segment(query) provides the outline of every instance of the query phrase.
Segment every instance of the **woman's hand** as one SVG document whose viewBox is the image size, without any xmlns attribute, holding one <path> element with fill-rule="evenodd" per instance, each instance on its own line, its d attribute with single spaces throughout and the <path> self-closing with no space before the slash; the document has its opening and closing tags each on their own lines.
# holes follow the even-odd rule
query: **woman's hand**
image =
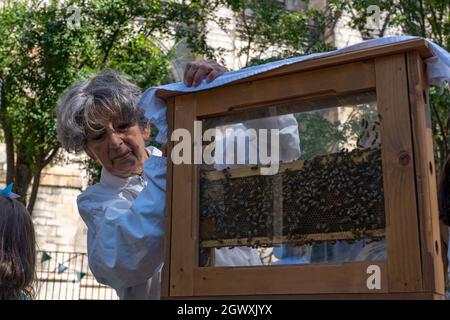
<svg viewBox="0 0 450 320">
<path fill-rule="evenodd" d="M 188 63 L 185 69 L 184 74 L 184 82 L 187 87 L 196 86 L 200 84 L 202 80 L 206 79 L 207 84 L 229 70 L 223 66 L 212 60 L 199 60 L 197 61 L 193 61 Z"/>
</svg>

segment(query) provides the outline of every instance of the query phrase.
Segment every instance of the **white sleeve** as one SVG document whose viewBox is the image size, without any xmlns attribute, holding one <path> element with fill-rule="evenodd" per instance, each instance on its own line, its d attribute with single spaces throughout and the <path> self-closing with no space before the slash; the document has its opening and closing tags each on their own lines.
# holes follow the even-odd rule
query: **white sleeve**
<svg viewBox="0 0 450 320">
<path fill-rule="evenodd" d="M 227 266 L 227 267 L 234 266 L 258 266 L 262 264 L 260 257 L 258 253 L 255 249 L 249 247 L 241 246 L 242 247 L 226 248 L 219 248 L 214 250 L 214 267 L 218 267 Z"/>
<path fill-rule="evenodd" d="M 215 159 L 214 168 L 217 170 L 222 170 L 226 168 L 237 168 L 256 164 L 251 162 L 249 154 L 253 153 L 258 155 L 259 146 L 265 145 L 267 150 L 271 150 L 271 138 L 269 138 L 271 130 L 275 129 L 279 130 L 277 137 L 278 139 L 278 147 L 279 161 L 284 162 L 288 162 L 297 160 L 301 157 L 299 130 L 298 129 L 298 122 L 293 114 L 286 114 L 288 115 L 275 116 L 258 119 L 249 120 L 244 122 L 216 128 L 222 133 L 216 139 L 216 146 L 220 144 L 223 151 L 215 153 L 214 161 Z M 257 135 L 257 141 L 250 136 L 246 137 L 245 148 L 243 154 L 238 154 L 238 150 L 237 139 L 235 135 L 238 130 L 254 129 Z M 233 159 L 231 164 L 228 160 L 227 154 L 231 152 L 235 153 L 230 157 Z M 268 134 L 259 134 L 259 129 L 266 129 Z M 232 130 L 225 130 L 225 128 L 231 128 Z"/>
<path fill-rule="evenodd" d="M 88 255 L 90 268 L 98 282 L 117 288 L 129 287 L 140 284 L 148 280 L 163 263 L 164 210 L 165 206 L 166 175 L 166 157 L 151 156 L 144 164 L 144 173 L 148 182 L 146 186 L 130 206 L 129 202 L 124 199 L 114 199 L 101 204 L 101 208 L 91 208 L 89 198 L 80 197 L 78 203 L 79 210 L 82 215 L 99 213 L 95 210 L 103 210 L 104 214 L 100 213 L 93 226 L 89 228 Z"/>
<path fill-rule="evenodd" d="M 261 129 L 279 129 L 279 159 L 283 162 L 290 162 L 299 159 L 301 155 L 300 148 L 300 141 L 298 127 L 298 122 L 293 114 L 287 114 L 285 115 L 268 117 L 266 118 L 250 120 L 243 123 L 246 128 L 252 128 L 256 130 Z M 268 145 L 271 141 L 267 141 Z"/>
</svg>

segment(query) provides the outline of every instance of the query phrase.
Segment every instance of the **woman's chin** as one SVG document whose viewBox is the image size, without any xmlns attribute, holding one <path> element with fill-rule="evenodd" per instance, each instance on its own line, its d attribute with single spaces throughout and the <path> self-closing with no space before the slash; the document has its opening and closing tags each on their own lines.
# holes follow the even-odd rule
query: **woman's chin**
<svg viewBox="0 0 450 320">
<path fill-rule="evenodd" d="M 133 175 L 133 170 L 113 170 L 115 171 L 111 172 L 113 175 L 124 178 L 127 178 Z"/>
<path fill-rule="evenodd" d="M 137 161 L 133 159 L 119 164 L 119 163 L 114 165 L 114 171 L 116 174 L 114 175 L 122 176 L 122 177 L 126 176 L 127 177 L 132 175 L 137 165 Z"/>
</svg>

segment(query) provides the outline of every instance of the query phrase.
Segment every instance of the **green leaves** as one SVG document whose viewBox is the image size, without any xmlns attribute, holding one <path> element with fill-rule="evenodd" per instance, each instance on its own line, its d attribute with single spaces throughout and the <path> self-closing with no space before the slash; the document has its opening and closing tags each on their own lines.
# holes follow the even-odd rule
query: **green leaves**
<svg viewBox="0 0 450 320">
<path fill-rule="evenodd" d="M 0 11 L 0 20 L 5 23 L 0 27 L 0 42 L 4 44 L 0 53 L 0 58 L 5 85 L 4 94 L 9 120 L 13 126 L 16 148 L 24 153 L 23 157 L 31 167 L 41 156 L 57 146 L 56 134 L 54 120 L 54 110 L 58 97 L 66 87 L 78 77 L 78 73 L 73 64 L 73 57 L 82 53 L 81 40 L 72 42 L 76 34 L 67 28 L 62 10 L 53 5 L 42 7 L 26 7 L 20 2 Z"/>
<path fill-rule="evenodd" d="M 293 11 L 286 10 L 278 1 L 268 0 L 257 1 L 251 0 L 243 0 L 239 1 L 227 1 L 231 8 L 236 12 L 238 19 L 237 31 L 240 39 L 244 44 L 238 55 L 247 57 L 246 66 L 253 65 L 267 61 L 279 59 L 332 49 L 332 46 L 326 44 L 324 40 L 325 29 L 335 20 L 334 12 L 321 11 L 313 8 Z"/>
<path fill-rule="evenodd" d="M 134 38 L 130 38 L 124 41 L 120 47 L 115 48 L 112 50 L 108 65 L 113 68 L 131 76 L 132 80 L 142 88 L 146 88 L 150 86 L 159 85 L 168 75 L 170 62 L 167 58 L 166 54 L 150 39 L 146 38 L 142 35 L 138 35 Z"/>
<path fill-rule="evenodd" d="M 48 5 L 37 5 L 37 1 L 17 1 L 0 9 L 0 44 L 0 72 L 4 85 L 0 129 L 10 125 L 13 132 L 13 139 L 8 142 L 14 144 L 15 155 L 16 167 L 26 168 L 33 172 L 40 172 L 45 164 L 49 154 L 59 149 L 56 131 L 55 108 L 59 97 L 69 85 L 108 66 L 115 68 L 123 72 L 144 88 L 161 83 L 167 77 L 169 62 L 166 56 L 154 43 L 149 34 L 167 28 L 166 13 L 158 15 L 162 9 L 160 0 L 151 2 L 115 0 L 87 1 L 76 0 L 57 5 L 55 1 Z M 80 22 L 76 28 L 68 23 L 74 7 L 79 8 Z M 137 17 L 144 19 L 143 28 L 134 28 Z M 27 185 L 19 186 L 21 190 L 27 190 Z M 30 183 L 24 179 L 23 183 Z"/>
<path fill-rule="evenodd" d="M 346 13 L 350 18 L 350 26 L 358 29 L 365 38 L 381 37 L 385 36 L 386 32 L 390 27 L 404 34 L 425 37 L 434 41 L 448 51 L 450 51 L 450 8 L 448 0 L 431 0 L 409 1 L 390 0 L 384 1 L 359 0 L 357 1 L 339 1 L 333 0 L 329 3 L 341 11 Z M 430 103 L 434 145 L 435 143 L 435 159 L 438 170 L 449 155 L 449 142 L 450 138 L 449 133 L 449 108 L 450 102 L 448 92 L 441 96 L 433 86 L 430 91 Z M 379 6 L 382 23 L 382 28 L 378 30 L 374 30 L 368 25 L 367 21 L 369 14 L 367 9 L 369 5 L 375 5 Z M 439 173 L 435 176 L 439 177 Z"/>
</svg>

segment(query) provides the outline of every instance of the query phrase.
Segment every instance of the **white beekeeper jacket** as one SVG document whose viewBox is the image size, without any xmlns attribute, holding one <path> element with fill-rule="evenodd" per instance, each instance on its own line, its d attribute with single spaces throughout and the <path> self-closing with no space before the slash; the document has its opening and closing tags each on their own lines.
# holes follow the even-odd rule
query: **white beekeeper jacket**
<svg viewBox="0 0 450 320">
<path fill-rule="evenodd" d="M 88 228 L 88 259 L 90 268 L 98 282 L 113 287 L 121 299 L 159 299 L 160 291 L 160 275 L 163 264 L 163 255 L 164 217 L 166 182 L 166 158 L 162 156 L 162 152 L 154 147 L 147 147 L 149 158 L 144 164 L 142 176 L 135 175 L 127 178 L 116 177 L 106 170 L 102 170 L 100 182 L 87 188 L 78 198 L 78 208 L 81 216 Z M 262 264 L 259 256 L 250 248 L 245 247 L 230 249 L 226 248 L 215 250 L 215 266 L 245 266 Z"/>
</svg>

